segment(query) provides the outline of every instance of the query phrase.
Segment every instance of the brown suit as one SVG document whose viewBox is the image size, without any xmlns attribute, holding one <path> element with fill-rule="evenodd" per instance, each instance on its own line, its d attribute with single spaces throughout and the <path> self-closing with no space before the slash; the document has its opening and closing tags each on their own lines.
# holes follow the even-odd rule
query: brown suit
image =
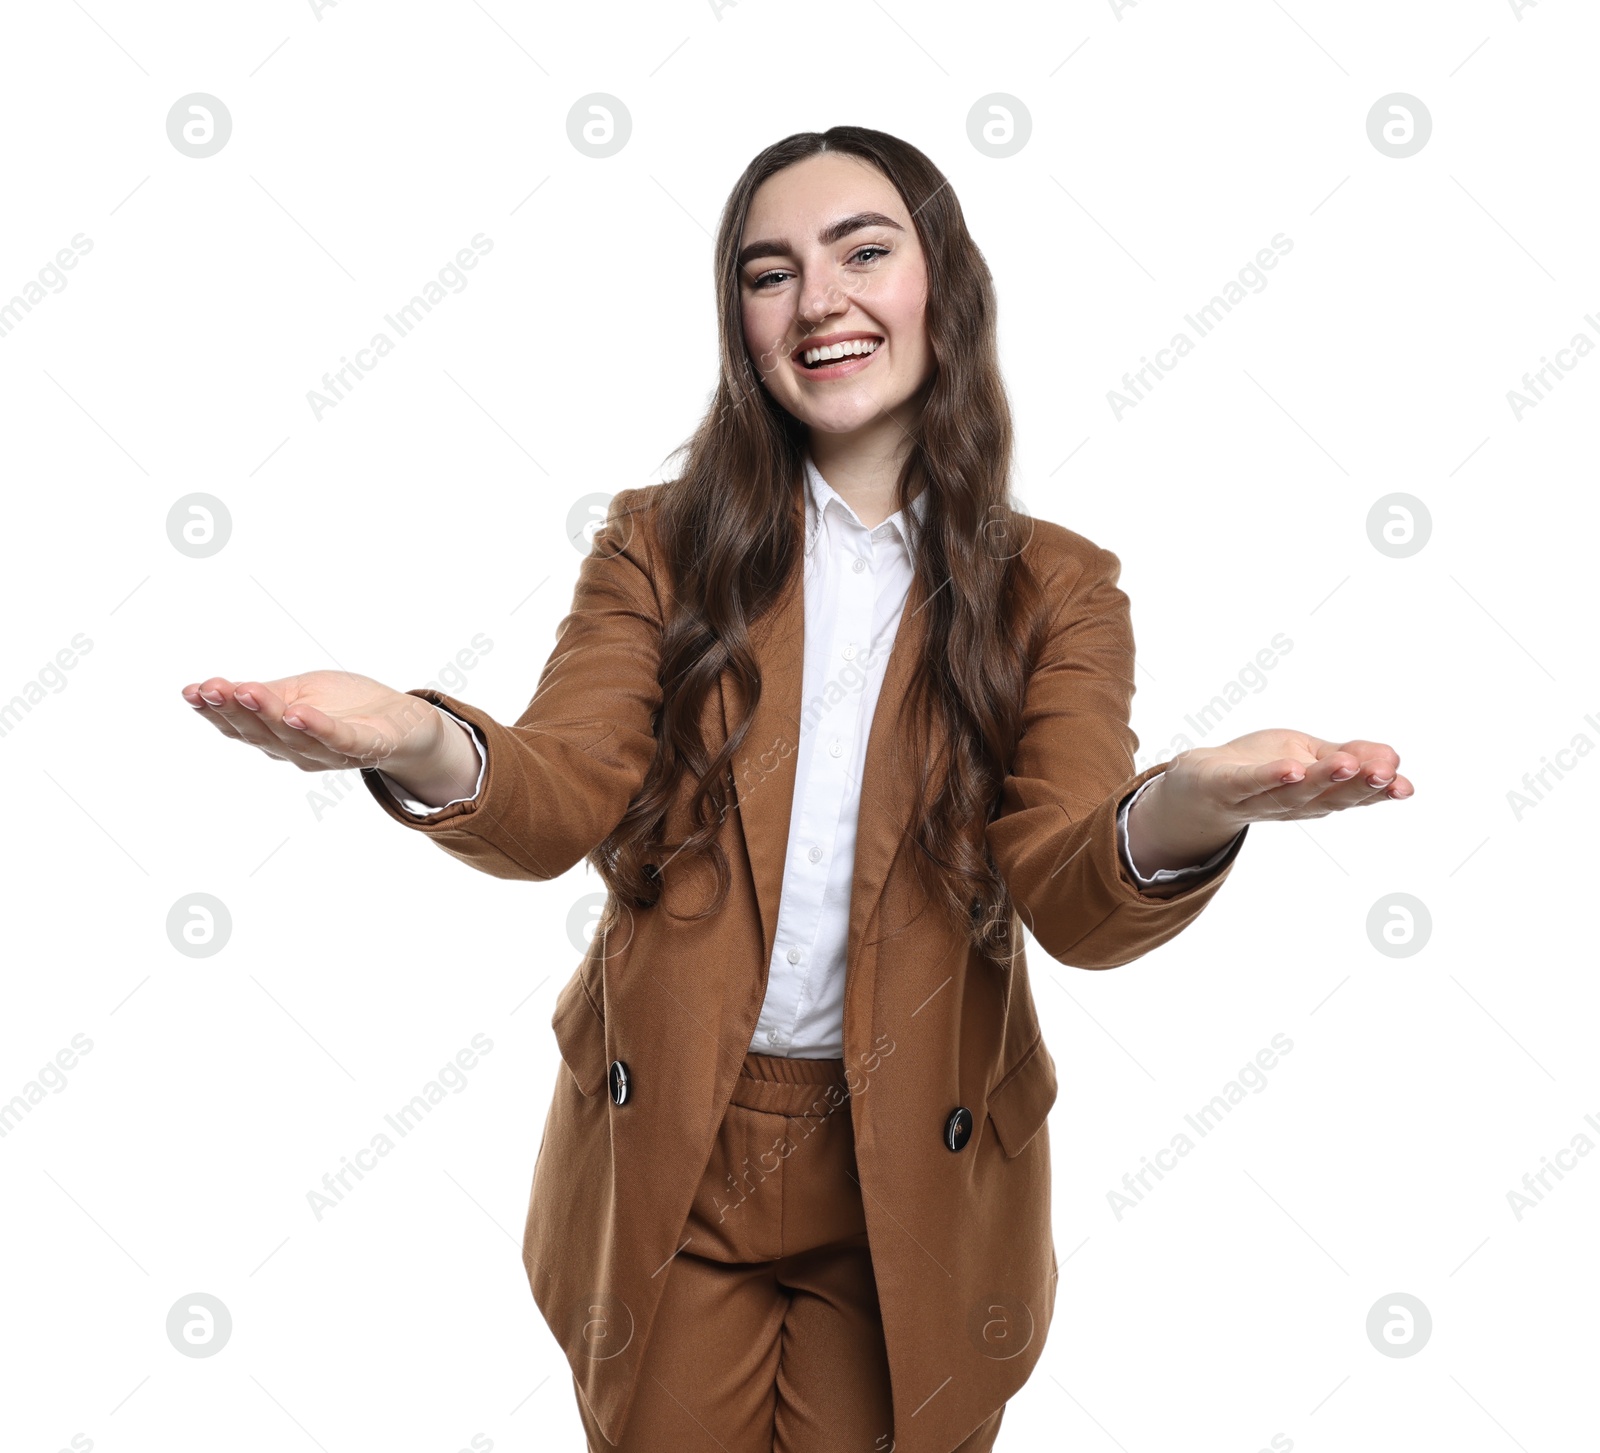
<svg viewBox="0 0 1600 1453">
<path fill-rule="evenodd" d="M 921 586 L 912 583 L 868 739 L 850 913 L 843 1061 L 857 1079 L 849 1107 L 891 1375 L 896 1453 L 948 1453 L 1023 1384 L 1041 1353 L 1056 1299 L 1047 1115 L 1057 1095 L 1056 1071 L 1031 998 L 1021 926 L 1058 962 L 1087 969 L 1123 965 L 1174 936 L 1202 910 L 1231 870 L 1238 845 L 1214 876 L 1166 901 L 1142 894 L 1121 868 L 1114 826 L 1119 802 L 1168 763 L 1133 772 L 1134 640 L 1117 557 L 1062 526 L 1036 519 L 1024 549 L 1043 583 L 1051 627 L 1027 686 L 1025 728 L 986 840 L 1020 913 L 1009 972 L 984 965 L 917 890 L 908 835 L 914 769 L 894 722 L 925 632 Z M 523 1253 L 532 1291 L 606 1437 L 618 1441 L 680 1235 L 754 1034 L 775 935 L 801 713 L 803 583 L 797 569 L 774 608 L 751 629 L 765 687 L 736 774 L 738 805 L 719 829 L 733 879 L 724 909 L 694 924 L 630 905 L 608 943 L 598 936 L 556 1000 L 552 1024 L 568 1074 L 559 1076 L 534 1171 Z M 488 744 L 482 795 L 424 820 L 405 815 L 369 770 L 364 780 L 390 816 L 495 877 L 546 880 L 565 873 L 610 833 L 641 784 L 653 752 L 659 632 L 671 590 L 650 525 L 655 488 L 622 490 L 581 574 L 535 697 L 513 727 L 433 689 L 413 692 L 472 721 Z M 665 863 L 663 901 L 686 913 L 707 902 L 710 870 Z M 705 714 L 713 750 L 743 707 L 727 677 Z M 970 1110 L 971 1138 L 953 1153 L 944 1134 L 953 1109 Z M 608 1071 L 624 1063 L 630 1090 L 618 1105 Z M 679 836 L 687 820 L 680 798 L 667 832 Z"/>
</svg>

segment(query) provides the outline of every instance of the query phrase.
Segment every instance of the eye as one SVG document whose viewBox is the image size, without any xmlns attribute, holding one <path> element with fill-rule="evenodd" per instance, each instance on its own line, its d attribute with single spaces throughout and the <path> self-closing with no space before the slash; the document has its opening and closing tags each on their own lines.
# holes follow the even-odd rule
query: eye
<svg viewBox="0 0 1600 1453">
<path fill-rule="evenodd" d="M 773 270 L 758 275 L 752 282 L 752 287 L 758 291 L 777 284 L 772 280 L 780 279 L 790 275 L 785 270 Z M 867 244 L 852 253 L 849 260 L 853 262 L 862 260 L 865 254 L 875 253 L 888 256 L 891 249 L 875 244 Z M 877 259 L 870 258 L 869 262 Z"/>
</svg>

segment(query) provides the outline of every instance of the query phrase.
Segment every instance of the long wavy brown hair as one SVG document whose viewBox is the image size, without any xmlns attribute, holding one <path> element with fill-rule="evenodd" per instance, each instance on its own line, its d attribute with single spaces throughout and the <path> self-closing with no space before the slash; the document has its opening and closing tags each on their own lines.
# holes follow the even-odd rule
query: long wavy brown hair
<svg viewBox="0 0 1600 1453">
<path fill-rule="evenodd" d="M 921 765 L 911 833 L 917 878 L 929 898 L 951 914 L 983 957 L 1003 966 L 1013 954 L 1010 898 L 983 839 L 1019 734 L 1028 664 L 1037 643 L 1023 623 L 1038 619 L 1039 584 L 1016 547 L 1031 523 L 1010 506 L 1013 423 L 998 364 L 993 282 L 947 179 L 919 149 L 880 130 L 842 126 L 788 136 L 754 157 L 724 207 L 714 249 L 721 365 L 716 392 L 698 428 L 674 454 L 688 453 L 681 475 L 657 487 L 655 534 L 672 578 L 673 611 L 664 627 L 659 673 L 663 702 L 655 724 L 657 752 L 639 792 L 613 833 L 588 856 L 614 892 L 602 928 L 611 928 L 620 902 L 653 907 L 673 867 L 708 858 L 717 885 L 710 905 L 684 918 L 699 919 L 721 908 L 731 880 L 718 826 L 736 804 L 731 772 L 762 688 L 748 633 L 804 560 L 799 508 L 807 429 L 765 391 L 743 336 L 737 253 L 752 196 L 763 181 L 794 162 L 832 150 L 873 164 L 895 186 L 917 230 L 929 273 L 925 323 L 935 365 L 896 485 L 928 619 L 924 648 L 898 723 Z M 714 754 L 703 739 L 703 713 L 723 671 L 738 682 L 747 711 Z M 679 842 L 663 841 L 666 814 L 686 779 L 694 782 L 690 833 Z M 937 762 L 924 748 L 926 722 L 940 712 L 947 734 Z M 921 487 L 928 495 L 925 521 L 906 508 Z"/>
</svg>

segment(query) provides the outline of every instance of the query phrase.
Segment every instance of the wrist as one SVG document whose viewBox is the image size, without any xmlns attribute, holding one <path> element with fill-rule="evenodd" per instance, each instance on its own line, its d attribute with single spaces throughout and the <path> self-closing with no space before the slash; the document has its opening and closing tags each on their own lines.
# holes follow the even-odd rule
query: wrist
<svg viewBox="0 0 1600 1453">
<path fill-rule="evenodd" d="M 444 714 L 430 702 L 413 694 L 396 692 L 380 713 L 374 713 L 391 745 L 387 754 L 372 764 L 397 779 L 428 775 L 436 773 L 444 748 Z"/>
<path fill-rule="evenodd" d="M 1190 867 L 1207 860 L 1234 839 L 1244 824 L 1227 814 L 1203 806 L 1183 792 L 1181 783 L 1174 789 L 1170 769 L 1150 781 L 1129 810 L 1127 823 L 1130 854 L 1146 874 L 1166 869 Z"/>
<path fill-rule="evenodd" d="M 425 715 L 403 731 L 394 753 L 376 765 L 413 799 L 439 806 L 471 795 L 481 763 L 469 727 L 442 713 L 431 704 L 413 696 Z"/>
</svg>

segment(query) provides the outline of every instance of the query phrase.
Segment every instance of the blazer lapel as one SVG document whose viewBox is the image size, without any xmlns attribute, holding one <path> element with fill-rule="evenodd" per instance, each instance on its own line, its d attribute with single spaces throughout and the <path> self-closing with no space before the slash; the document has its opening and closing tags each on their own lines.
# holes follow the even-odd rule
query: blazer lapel
<svg viewBox="0 0 1600 1453">
<path fill-rule="evenodd" d="M 761 692 L 748 733 L 733 762 L 737 814 L 755 882 L 763 937 L 762 967 L 771 962 L 796 776 L 804 647 L 803 561 L 766 614 L 751 629 L 751 644 L 761 676 Z M 725 735 L 745 711 L 745 698 L 739 686 L 725 670 L 719 679 Z"/>
<path fill-rule="evenodd" d="M 763 972 L 773 952 L 792 810 L 800 736 L 805 614 L 803 560 L 770 610 L 751 629 L 751 644 L 762 677 L 762 692 L 744 745 L 734 760 L 737 811 L 756 888 L 763 939 Z M 884 890 L 890 869 L 909 828 L 914 770 L 896 716 L 909 691 L 927 627 L 921 583 L 914 579 L 896 633 L 870 728 L 862 782 L 849 925 L 849 959 Z M 725 734 L 744 711 L 743 695 L 726 671 L 719 680 Z M 936 747 L 942 731 L 936 721 L 931 746 Z"/>
<path fill-rule="evenodd" d="M 911 720 L 901 720 L 900 708 L 908 702 L 926 636 L 926 599 L 920 579 L 914 576 L 896 632 L 870 729 L 861 785 L 854 869 L 848 928 L 848 960 L 853 966 L 865 929 L 884 892 L 897 855 L 910 836 L 918 765 L 912 754 Z M 947 733 L 937 712 L 927 729 L 927 752 L 936 756 Z"/>
</svg>

